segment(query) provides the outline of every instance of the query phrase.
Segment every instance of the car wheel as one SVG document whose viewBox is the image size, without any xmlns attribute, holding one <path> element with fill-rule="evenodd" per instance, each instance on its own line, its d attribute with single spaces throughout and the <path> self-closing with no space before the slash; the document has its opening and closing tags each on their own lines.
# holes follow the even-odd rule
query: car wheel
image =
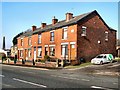
<svg viewBox="0 0 120 90">
<path fill-rule="evenodd" d="M 101 66 L 103 63 L 103 61 L 101 61 L 100 64 Z"/>
</svg>

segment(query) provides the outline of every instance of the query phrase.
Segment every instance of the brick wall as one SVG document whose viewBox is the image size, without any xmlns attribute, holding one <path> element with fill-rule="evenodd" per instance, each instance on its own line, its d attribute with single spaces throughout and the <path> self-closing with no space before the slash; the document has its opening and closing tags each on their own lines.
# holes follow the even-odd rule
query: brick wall
<svg viewBox="0 0 120 90">
<path fill-rule="evenodd" d="M 101 53 L 112 53 L 114 56 L 116 53 L 115 45 L 116 39 L 116 35 L 115 31 L 110 31 L 102 21 L 99 17 L 99 16 L 94 13 L 94 14 L 91 15 L 84 20 L 83 23 L 79 23 L 78 26 L 78 31 L 77 42 L 78 46 L 77 51 L 78 60 L 80 57 L 84 57 L 87 61 L 90 61 L 92 58 Z M 86 26 L 87 28 L 87 36 L 83 37 L 81 37 L 81 32 L 82 34 L 81 28 L 82 26 Z M 108 31 L 108 41 L 105 41 L 105 31 Z M 97 42 L 100 41 L 100 43 Z"/>
</svg>

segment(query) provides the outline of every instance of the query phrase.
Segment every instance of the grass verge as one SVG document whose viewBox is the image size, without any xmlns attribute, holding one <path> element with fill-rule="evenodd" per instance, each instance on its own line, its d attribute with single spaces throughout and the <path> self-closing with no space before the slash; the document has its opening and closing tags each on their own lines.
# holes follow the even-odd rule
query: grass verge
<svg viewBox="0 0 120 90">
<path fill-rule="evenodd" d="M 115 57 L 115 61 L 120 61 L 120 57 Z"/>
<path fill-rule="evenodd" d="M 71 66 L 67 66 L 64 68 L 71 69 L 78 68 L 88 66 L 93 64 L 90 62 L 86 62 L 88 63 L 83 63 L 79 65 L 72 66 L 70 65 Z"/>
</svg>

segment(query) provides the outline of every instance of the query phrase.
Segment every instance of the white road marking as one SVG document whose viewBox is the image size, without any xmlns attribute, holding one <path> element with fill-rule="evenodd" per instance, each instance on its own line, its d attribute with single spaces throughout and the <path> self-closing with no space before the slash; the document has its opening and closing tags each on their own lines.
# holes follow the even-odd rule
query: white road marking
<svg viewBox="0 0 120 90">
<path fill-rule="evenodd" d="M 119 84 L 117 83 L 112 83 L 115 84 Z"/>
<path fill-rule="evenodd" d="M 48 86 L 38 84 L 31 82 L 19 79 L 13 78 L 13 80 L 25 83 L 37 86 L 45 88 Z"/>
<path fill-rule="evenodd" d="M 20 72 L 32 73 L 33 75 L 34 72 L 22 71 Z"/>
<path fill-rule="evenodd" d="M 6 77 L 4 75 L 0 75 L 0 77 Z"/>
<path fill-rule="evenodd" d="M 91 80 L 86 79 L 82 79 L 69 77 L 62 76 L 52 75 L 50 76 L 57 77 L 69 79 L 78 80 L 89 81 Z"/>
<path fill-rule="evenodd" d="M 87 79 L 82 79 L 80 80 L 87 81 L 91 81 Z"/>
<path fill-rule="evenodd" d="M 107 88 L 96 86 L 91 86 L 91 88 L 99 89 L 110 90 L 114 90 L 112 89 Z"/>
<path fill-rule="evenodd" d="M 59 76 L 55 75 L 52 75 L 50 76 L 57 77 L 69 79 L 79 80 L 81 79 L 69 77 L 61 76 L 57 75 Z"/>
</svg>

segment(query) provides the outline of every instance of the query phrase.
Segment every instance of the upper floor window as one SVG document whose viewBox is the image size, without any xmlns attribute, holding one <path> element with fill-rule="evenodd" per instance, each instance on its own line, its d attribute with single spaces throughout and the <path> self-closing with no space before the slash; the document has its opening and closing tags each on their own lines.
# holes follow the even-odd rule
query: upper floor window
<svg viewBox="0 0 120 90">
<path fill-rule="evenodd" d="M 23 39 L 21 39 L 21 46 L 23 46 Z"/>
<path fill-rule="evenodd" d="M 87 27 L 83 26 L 82 27 L 82 32 L 81 36 L 86 36 L 86 31 Z"/>
<path fill-rule="evenodd" d="M 31 45 L 31 37 L 29 37 L 28 40 L 28 45 Z"/>
<path fill-rule="evenodd" d="M 54 31 L 53 31 L 51 32 L 50 33 L 50 41 L 54 41 Z"/>
<path fill-rule="evenodd" d="M 108 41 L 108 33 L 109 32 L 105 31 L 105 41 Z"/>
<path fill-rule="evenodd" d="M 38 44 L 42 43 L 41 42 L 41 34 L 39 34 L 38 37 Z"/>
<path fill-rule="evenodd" d="M 67 39 L 69 37 L 67 35 L 68 31 L 68 27 L 64 27 L 62 33 L 62 39 Z"/>
<path fill-rule="evenodd" d="M 55 48 L 56 47 L 52 46 L 50 48 L 50 56 L 55 56 Z"/>
<path fill-rule="evenodd" d="M 38 57 L 42 57 L 42 47 L 38 47 Z"/>
</svg>

